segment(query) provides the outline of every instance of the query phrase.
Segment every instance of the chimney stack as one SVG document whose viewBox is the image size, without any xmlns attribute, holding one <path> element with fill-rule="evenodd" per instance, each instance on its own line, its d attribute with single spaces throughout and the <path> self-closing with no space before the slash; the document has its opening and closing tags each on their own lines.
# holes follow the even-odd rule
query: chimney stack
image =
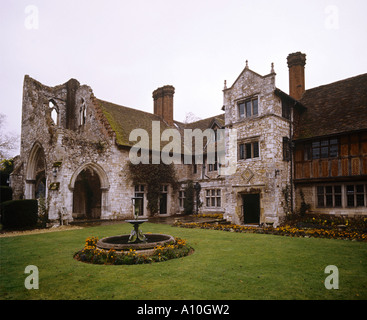
<svg viewBox="0 0 367 320">
<path fill-rule="evenodd" d="M 157 89 L 153 92 L 154 106 L 154 114 L 155 114 L 161 117 L 167 124 L 172 125 L 173 125 L 173 96 L 175 91 L 174 87 L 170 85 L 166 85 Z"/>
<path fill-rule="evenodd" d="M 300 100 L 302 96 L 305 91 L 305 76 L 304 69 L 306 62 L 306 55 L 300 52 L 296 52 L 288 55 L 287 59 L 289 70 L 289 95 L 295 99 Z"/>
</svg>

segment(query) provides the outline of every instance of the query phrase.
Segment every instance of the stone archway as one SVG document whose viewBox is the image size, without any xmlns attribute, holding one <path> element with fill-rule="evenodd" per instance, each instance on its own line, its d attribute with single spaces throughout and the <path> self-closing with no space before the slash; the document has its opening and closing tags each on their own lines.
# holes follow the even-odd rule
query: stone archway
<svg viewBox="0 0 367 320">
<path fill-rule="evenodd" d="M 98 174 L 92 169 L 88 167 L 80 172 L 76 179 L 73 194 L 73 212 L 78 218 L 89 219 L 100 219 L 101 215 L 101 197 L 102 193 L 100 180 Z"/>
<path fill-rule="evenodd" d="M 26 171 L 25 197 L 27 199 L 37 199 L 41 197 L 45 198 L 47 189 L 46 186 L 46 165 L 44 149 L 38 141 L 33 146 L 29 155 Z"/>
<path fill-rule="evenodd" d="M 103 219 L 108 213 L 108 193 L 109 185 L 107 176 L 104 170 L 98 165 L 94 163 L 86 163 L 75 171 L 70 181 L 69 188 L 72 192 L 73 196 L 73 205 L 72 210 L 74 218 L 89 219 Z"/>
</svg>

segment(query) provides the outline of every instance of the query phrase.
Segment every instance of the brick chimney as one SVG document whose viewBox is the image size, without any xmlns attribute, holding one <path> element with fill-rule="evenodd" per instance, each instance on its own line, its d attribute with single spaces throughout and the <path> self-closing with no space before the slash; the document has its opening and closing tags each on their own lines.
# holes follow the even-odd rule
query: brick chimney
<svg viewBox="0 0 367 320">
<path fill-rule="evenodd" d="M 302 96 L 305 91 L 305 76 L 304 69 L 306 62 L 306 55 L 300 52 L 295 52 L 297 53 L 292 53 L 288 55 L 287 59 L 289 70 L 289 95 L 293 97 L 294 99 L 299 100 Z"/>
<path fill-rule="evenodd" d="M 154 114 L 155 114 L 161 117 L 167 124 L 172 125 L 173 125 L 173 96 L 175 91 L 174 87 L 170 85 L 166 85 L 157 89 L 153 92 L 154 106 Z"/>
</svg>

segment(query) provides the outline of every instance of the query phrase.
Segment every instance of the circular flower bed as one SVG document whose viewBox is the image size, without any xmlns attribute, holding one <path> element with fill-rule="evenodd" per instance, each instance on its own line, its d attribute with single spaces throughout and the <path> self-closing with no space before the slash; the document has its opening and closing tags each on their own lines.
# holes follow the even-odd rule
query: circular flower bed
<svg viewBox="0 0 367 320">
<path fill-rule="evenodd" d="M 155 247 L 152 255 L 148 256 L 141 254 L 137 251 L 132 249 L 125 251 L 117 251 L 113 249 L 107 250 L 101 249 L 96 246 L 98 241 L 98 237 L 87 237 L 84 248 L 74 254 L 74 258 L 79 261 L 89 263 L 98 264 L 121 265 L 144 264 L 169 260 L 186 256 L 192 253 L 195 250 L 189 245 L 188 245 L 184 239 L 176 238 L 171 242 L 164 245 Z"/>
</svg>

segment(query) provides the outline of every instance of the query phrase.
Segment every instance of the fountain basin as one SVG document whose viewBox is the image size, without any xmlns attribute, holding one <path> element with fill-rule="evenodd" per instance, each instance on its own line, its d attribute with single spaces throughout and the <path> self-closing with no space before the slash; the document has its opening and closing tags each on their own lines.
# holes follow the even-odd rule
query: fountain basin
<svg viewBox="0 0 367 320">
<path fill-rule="evenodd" d="M 175 240 L 173 236 L 169 235 L 161 234 L 145 234 L 146 242 L 129 243 L 129 239 L 130 235 L 126 235 L 114 236 L 101 239 L 96 244 L 97 248 L 104 250 L 109 250 L 111 249 L 116 250 L 116 254 L 121 253 L 124 251 L 135 250 L 135 254 L 140 255 L 144 255 L 148 256 L 153 254 L 155 246 L 163 246 L 168 243 L 174 243 Z"/>
<path fill-rule="evenodd" d="M 148 219 L 140 219 L 142 220 L 136 219 L 132 219 L 134 220 L 126 220 L 124 221 L 132 224 L 141 224 L 148 221 Z"/>
</svg>

